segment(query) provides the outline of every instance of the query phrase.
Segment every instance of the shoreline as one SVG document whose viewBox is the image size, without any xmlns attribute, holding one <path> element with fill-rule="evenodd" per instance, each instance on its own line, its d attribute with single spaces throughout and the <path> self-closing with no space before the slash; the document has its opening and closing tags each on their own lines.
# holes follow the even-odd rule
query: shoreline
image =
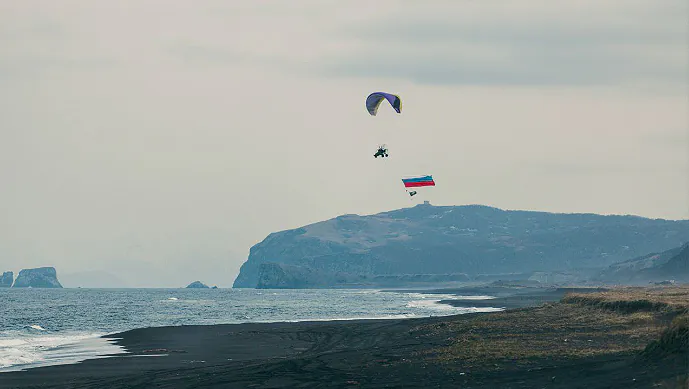
<svg viewBox="0 0 689 389">
<path fill-rule="evenodd" d="M 102 358 L 124 353 L 118 345 L 110 341 L 111 337 L 131 330 L 147 328 L 163 328 L 169 325 L 163 324 L 148 326 L 136 326 L 110 331 L 101 331 L 97 334 L 81 331 L 47 332 L 39 327 L 41 332 L 22 334 L 4 338 L 0 335 L 0 342 L 5 342 L 5 347 L 0 343 L 0 354 L 7 350 L 6 358 L 0 355 L 0 378 L 11 372 L 27 371 L 44 367 L 80 363 L 86 360 Z M 349 316 L 336 315 L 329 317 L 300 317 L 293 319 L 278 317 L 260 320 L 224 323 L 188 323 L 209 325 L 222 324 L 263 324 L 317 322 L 331 322 L 373 320 L 394 320 L 414 318 L 437 317 L 456 314 L 475 313 L 469 311 L 491 311 L 483 307 L 467 310 L 441 303 L 430 295 L 425 294 L 423 290 L 415 290 L 410 296 L 400 292 L 403 301 L 407 301 L 406 309 L 402 304 L 398 312 L 371 312 L 365 315 L 360 314 L 364 312 L 354 312 Z M 380 292 L 379 288 L 370 291 Z"/>
<path fill-rule="evenodd" d="M 287 388 L 302 385 L 306 387 L 418 387 L 421 381 L 425 387 L 538 387 L 551 386 L 567 388 L 651 387 L 678 387 L 673 384 L 685 379 L 689 363 L 681 344 L 678 352 L 663 342 L 676 317 L 688 314 L 689 287 L 680 288 L 628 289 L 607 292 L 571 293 L 558 301 L 478 315 L 467 314 L 403 319 L 348 320 L 202 325 L 142 328 L 104 336 L 126 349 L 130 354 L 87 360 L 78 364 L 44 367 L 0 374 L 0 388 L 55 388 L 59 387 L 108 388 L 156 387 L 165 388 Z M 542 292 L 529 297 L 522 293 L 520 304 L 544 298 Z M 636 303 L 654 298 L 653 304 Z M 549 291 L 546 298 L 554 298 L 554 292 Z"/>
</svg>

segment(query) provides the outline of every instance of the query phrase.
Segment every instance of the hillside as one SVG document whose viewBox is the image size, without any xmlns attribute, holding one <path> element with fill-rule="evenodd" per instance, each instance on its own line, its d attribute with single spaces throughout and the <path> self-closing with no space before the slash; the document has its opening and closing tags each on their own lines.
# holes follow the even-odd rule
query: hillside
<svg viewBox="0 0 689 389">
<path fill-rule="evenodd" d="M 680 247 L 675 248 L 658 253 L 653 253 L 614 264 L 602 271 L 594 279 L 598 281 L 609 282 L 642 284 L 667 280 L 689 281 L 689 242 Z"/>
<path fill-rule="evenodd" d="M 462 280 L 479 274 L 526 273 L 537 271 L 553 271 L 606 266 L 651 252 L 659 252 L 689 241 L 689 220 L 675 221 L 628 216 L 605 216 L 593 214 L 562 214 L 527 211 L 508 211 L 480 205 L 458 206 L 434 206 L 426 204 L 367 216 L 345 215 L 299 228 L 270 234 L 261 242 L 251 248 L 249 257 L 242 267 L 233 287 L 299 288 L 346 286 L 401 286 L 410 284 L 410 279 L 431 282 L 440 275 L 453 280 Z"/>
<path fill-rule="evenodd" d="M 682 250 L 677 255 L 673 257 L 665 263 L 649 270 L 649 274 L 653 276 L 666 279 L 670 278 L 683 281 L 689 281 L 689 244 L 683 246 Z"/>
</svg>

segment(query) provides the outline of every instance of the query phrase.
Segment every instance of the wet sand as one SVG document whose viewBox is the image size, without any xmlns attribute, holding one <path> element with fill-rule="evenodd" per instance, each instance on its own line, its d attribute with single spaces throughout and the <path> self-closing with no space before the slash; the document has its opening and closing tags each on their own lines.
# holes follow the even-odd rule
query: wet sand
<svg viewBox="0 0 689 389">
<path fill-rule="evenodd" d="M 87 361 L 74 365 L 54 366 L 0 374 L 0 388 L 380 388 L 609 388 L 686 387 L 686 374 L 689 369 L 686 346 L 687 329 L 681 325 L 674 336 L 663 335 L 684 308 L 667 308 L 665 303 L 632 305 L 620 310 L 620 304 L 601 302 L 602 294 L 587 294 L 557 302 L 546 302 L 536 307 L 512 309 L 502 312 L 472 314 L 433 318 L 167 327 L 138 329 L 111 336 L 131 354 Z M 688 287 L 678 299 L 689 301 Z M 644 352 L 652 342 L 663 345 Z"/>
</svg>

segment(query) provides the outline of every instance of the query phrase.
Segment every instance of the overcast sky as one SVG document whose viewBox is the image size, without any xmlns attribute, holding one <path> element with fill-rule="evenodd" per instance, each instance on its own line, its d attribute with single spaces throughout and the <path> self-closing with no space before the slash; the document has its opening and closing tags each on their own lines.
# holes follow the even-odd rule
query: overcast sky
<svg viewBox="0 0 689 389">
<path fill-rule="evenodd" d="M 401 185 L 401 176 L 432 173 L 438 185 L 424 195 L 436 205 L 484 204 L 509 209 L 637 215 L 673 219 L 689 218 L 688 6 L 687 0 L 404 0 L 184 1 L 180 0 L 0 1 L 0 271 L 54 265 L 60 275 L 84 271 L 109 271 L 133 286 L 183 286 L 194 280 L 230 287 L 250 247 L 270 233 L 349 213 L 367 214 L 414 205 Z M 368 93 L 381 90 L 400 94 L 404 102 L 401 116 L 383 104 L 377 117 L 369 116 L 363 104 Z M 391 157 L 383 161 L 372 157 L 379 142 L 389 145 Z"/>
</svg>

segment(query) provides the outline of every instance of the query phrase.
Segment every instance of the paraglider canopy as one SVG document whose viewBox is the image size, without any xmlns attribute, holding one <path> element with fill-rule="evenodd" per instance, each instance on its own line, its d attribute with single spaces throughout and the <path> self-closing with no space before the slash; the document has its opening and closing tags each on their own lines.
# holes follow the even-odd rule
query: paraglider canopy
<svg viewBox="0 0 689 389">
<path fill-rule="evenodd" d="M 371 116 L 376 116 L 378 108 L 381 103 L 384 99 L 388 101 L 397 113 L 401 113 L 401 100 L 399 96 L 392 94 L 384 92 L 374 92 L 369 95 L 366 100 L 366 107 Z"/>
</svg>

